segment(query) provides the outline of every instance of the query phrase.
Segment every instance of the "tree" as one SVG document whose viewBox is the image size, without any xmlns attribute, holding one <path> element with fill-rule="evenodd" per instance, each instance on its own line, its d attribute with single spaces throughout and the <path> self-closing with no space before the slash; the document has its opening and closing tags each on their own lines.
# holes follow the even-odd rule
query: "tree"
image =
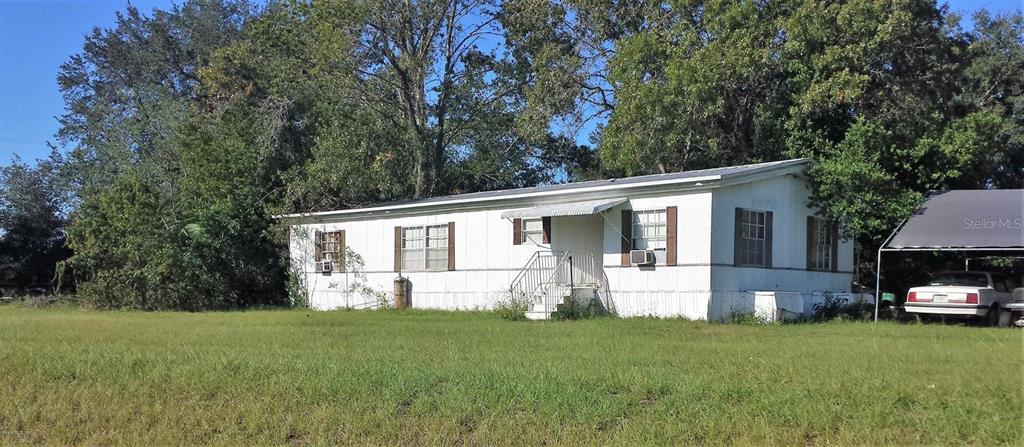
<svg viewBox="0 0 1024 447">
<path fill-rule="evenodd" d="M 90 195 L 94 188 L 104 188 L 125 169 L 148 169 L 146 176 L 169 178 L 174 176 L 175 155 L 166 145 L 170 132 L 189 111 L 190 103 L 200 99 L 201 91 L 197 89 L 199 68 L 206 64 L 215 49 L 240 38 L 243 24 L 253 13 L 252 7 L 244 0 L 202 1 L 186 2 L 169 10 L 156 10 L 148 17 L 130 4 L 124 13 L 118 13 L 114 28 L 108 29 L 95 28 L 85 39 L 82 52 L 72 56 L 61 67 L 58 84 L 64 97 L 66 112 L 60 117 L 59 142 L 71 149 L 67 162 L 75 168 L 67 170 L 75 176 L 79 195 Z"/>
<path fill-rule="evenodd" d="M 589 149 L 549 134 L 529 139 L 513 126 L 523 102 L 508 64 L 494 52 L 476 46 L 494 21 L 488 3 L 466 1 L 389 3 L 393 15 L 374 5 L 339 0 L 334 2 L 273 2 L 255 16 L 244 2 L 191 1 L 176 9 L 147 16 L 130 9 L 111 30 L 96 30 L 82 52 L 65 65 L 61 79 L 68 106 L 61 135 L 76 146 L 66 170 L 79 182 L 79 203 L 68 235 L 81 298 L 98 306 L 193 310 L 285 302 L 284 238 L 271 216 L 278 213 L 343 208 L 378 201 L 444 193 L 529 186 L 552 179 L 557 169 L 581 156 L 583 171 L 593 168 Z"/>
<path fill-rule="evenodd" d="M 967 58 L 969 62 L 964 73 L 964 85 L 959 101 L 970 117 L 963 126 L 978 126 L 985 122 L 989 141 L 980 144 L 1003 149 L 981 152 L 986 155 L 982 172 L 970 172 L 965 175 L 971 178 L 990 178 L 990 186 L 1010 189 L 1024 187 L 1024 14 L 993 17 L 983 9 L 974 15 L 974 28 L 968 35 Z"/>
<path fill-rule="evenodd" d="M 39 160 L 35 166 L 30 166 L 15 158 L 10 165 L 0 167 L 0 285 L 22 290 L 38 287 L 50 288 L 55 278 L 55 266 L 70 254 L 64 246 L 66 222 L 63 195 L 58 177 L 61 160 L 55 151 L 49 160 Z"/>
<path fill-rule="evenodd" d="M 846 236 L 858 239 L 859 253 L 873 249 L 929 189 L 1020 186 L 1024 174 L 1024 134 L 1020 110 L 1024 58 L 1021 17 L 976 16 L 974 31 L 961 31 L 953 17 L 931 0 L 886 0 L 745 2 L 741 1 L 547 0 L 279 1 L 257 10 L 242 0 L 191 0 L 178 7 L 145 15 L 130 7 L 111 29 L 93 31 L 81 52 L 64 64 L 59 80 L 67 105 L 59 137 L 73 149 L 59 171 L 75 185 L 68 244 L 76 250 L 71 261 L 83 297 L 99 305 L 197 309 L 285 302 L 283 237 L 270 215 L 354 207 L 372 202 L 535 185 L 562 178 L 578 179 L 672 171 L 810 156 L 819 162 L 811 169 L 812 201 L 824 215 L 842 220 Z M 594 148 L 575 141 L 588 128 Z"/>
<path fill-rule="evenodd" d="M 288 170 L 285 209 L 311 211 L 356 206 L 375 201 L 472 191 L 530 186 L 550 180 L 577 159 L 592 160 L 588 148 L 572 145 L 567 137 L 554 135 L 547 129 L 534 135 L 517 125 L 525 103 L 515 65 L 502 55 L 494 4 L 483 1 L 388 2 L 370 5 L 342 0 L 330 2 L 291 2 L 272 5 L 248 30 L 248 38 L 218 52 L 202 76 L 210 96 L 254 103 L 267 98 L 290 98 L 296 128 L 301 128 L 292 169 Z"/>
<path fill-rule="evenodd" d="M 846 2 L 789 1 L 761 2 L 681 0 L 671 1 L 515 0 L 505 3 L 507 40 L 528 74 L 530 109 L 541 117 L 607 115 L 607 122 L 595 130 L 602 170 L 632 175 L 810 156 L 819 162 L 811 169 L 812 201 L 825 215 L 842 220 L 846 236 L 857 238 L 860 251 L 873 250 L 930 189 L 1008 187 L 1021 184 L 1022 125 L 1019 111 L 1022 65 L 1021 16 L 992 18 L 983 12 L 975 16 L 976 28 L 968 33 L 956 27 L 957 19 L 932 0 L 854 0 Z"/>
<path fill-rule="evenodd" d="M 72 215 L 67 244 L 75 250 L 68 262 L 74 272 L 81 299 L 98 306 L 193 310 L 284 303 L 285 297 L 280 241 L 272 232 L 267 203 L 268 192 L 279 188 L 280 161 L 288 158 L 281 143 L 289 138 L 287 101 L 270 101 L 221 107 L 199 87 L 199 73 L 217 50 L 240 37 L 251 10 L 245 2 L 192 1 L 168 11 L 156 11 L 149 17 L 130 7 L 111 30 L 97 30 L 87 38 L 84 50 L 63 66 L 60 81 L 69 112 L 62 119 L 61 138 L 74 146 L 70 161 L 62 167 L 77 183 L 78 206 Z"/>
</svg>

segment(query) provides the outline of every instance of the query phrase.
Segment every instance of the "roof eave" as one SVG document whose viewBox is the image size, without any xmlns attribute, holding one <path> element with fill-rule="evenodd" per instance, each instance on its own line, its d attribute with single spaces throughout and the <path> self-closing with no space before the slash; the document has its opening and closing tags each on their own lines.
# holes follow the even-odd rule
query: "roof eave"
<svg viewBox="0 0 1024 447">
<path fill-rule="evenodd" d="M 474 208 L 478 205 L 485 206 L 493 203 L 510 202 L 520 202 L 532 199 L 553 199 L 561 197 L 578 197 L 585 194 L 607 193 L 611 196 L 620 191 L 649 189 L 666 186 L 683 186 L 690 184 L 690 189 L 705 189 L 717 187 L 722 177 L 717 175 L 688 179 L 620 185 L 604 185 L 596 187 L 567 190 L 547 191 L 483 198 L 456 199 L 422 204 L 414 203 L 377 207 L 360 208 L 312 213 L 296 213 L 284 215 L 273 216 L 273 218 L 286 221 L 303 220 L 328 220 L 332 218 L 345 218 L 351 216 L 360 216 L 388 214 L 412 210 L 435 210 L 450 211 L 454 209 Z"/>
<path fill-rule="evenodd" d="M 581 195 L 606 195 L 610 197 L 627 192 L 661 189 L 667 187 L 678 188 L 682 187 L 681 191 L 701 190 L 750 182 L 804 171 L 813 159 L 793 159 L 788 163 L 759 170 L 729 174 L 624 184 L 610 184 L 584 188 L 550 191 L 541 191 L 482 198 L 453 199 L 428 203 L 407 203 L 393 205 L 309 213 L 297 213 L 273 216 L 273 218 L 287 222 L 303 221 L 316 223 L 325 221 L 344 220 L 356 217 L 373 217 L 430 211 L 435 212 L 448 212 L 459 211 L 471 208 L 486 208 L 498 204 L 507 204 L 532 200 L 545 200 L 571 196 L 575 200 L 580 200 Z"/>
</svg>

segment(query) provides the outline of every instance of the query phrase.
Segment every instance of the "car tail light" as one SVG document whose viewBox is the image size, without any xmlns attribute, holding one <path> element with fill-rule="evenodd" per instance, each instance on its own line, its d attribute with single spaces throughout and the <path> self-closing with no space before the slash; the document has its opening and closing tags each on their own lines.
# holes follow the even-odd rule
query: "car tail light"
<svg viewBox="0 0 1024 447">
<path fill-rule="evenodd" d="M 908 293 L 907 301 L 910 302 L 916 302 L 917 300 L 917 293 L 912 291 Z"/>
<path fill-rule="evenodd" d="M 979 295 L 976 293 L 968 293 L 966 297 L 966 303 L 971 304 L 978 304 L 979 300 Z"/>
</svg>

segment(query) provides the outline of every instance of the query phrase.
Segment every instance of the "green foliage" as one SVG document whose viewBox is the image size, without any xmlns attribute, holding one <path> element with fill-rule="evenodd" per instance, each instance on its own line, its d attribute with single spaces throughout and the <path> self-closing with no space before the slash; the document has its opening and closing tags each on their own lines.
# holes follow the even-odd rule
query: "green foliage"
<svg viewBox="0 0 1024 447">
<path fill-rule="evenodd" d="M 529 299 L 510 296 L 505 299 L 498 301 L 495 305 L 493 310 L 496 315 L 505 320 L 510 321 L 522 321 L 526 320 L 525 312 L 529 309 L 530 303 Z"/>
<path fill-rule="evenodd" d="M 857 0 L 841 2 L 790 0 L 771 2 L 704 1 L 642 2 L 638 5 L 574 0 L 524 0 L 507 2 L 506 39 L 537 81 L 531 84 L 528 109 L 545 118 L 583 113 L 609 117 L 595 132 L 603 172 L 638 174 L 694 169 L 795 157 L 811 157 L 819 162 L 811 171 L 813 202 L 823 214 L 841 220 L 845 236 L 857 240 L 859 252 L 870 251 L 933 189 L 1020 188 L 1024 179 L 1024 113 L 1020 112 L 1024 75 L 1024 18 L 1020 13 L 994 17 L 983 11 L 976 12 L 972 31 L 958 28 L 958 18 L 931 0 Z"/>
<path fill-rule="evenodd" d="M 559 320 L 574 320 L 589 319 L 612 315 L 598 298 L 593 298 L 585 303 L 581 303 L 572 298 L 566 298 L 561 304 L 557 306 L 556 310 L 551 316 L 552 319 Z"/>
<path fill-rule="evenodd" d="M 783 62 L 778 56 L 784 41 L 777 38 L 788 8 L 787 2 L 727 2 L 689 3 L 681 2 L 675 11 L 676 19 L 662 27 L 646 30 L 619 40 L 615 57 L 609 61 L 611 83 L 616 86 L 616 106 L 603 133 L 600 148 L 603 161 L 630 174 L 650 173 L 654 169 L 671 171 L 719 166 L 778 158 L 780 154 L 783 117 L 785 110 L 784 85 L 782 76 Z"/>
<path fill-rule="evenodd" d="M 66 211 L 63 207 L 66 199 L 59 170 L 62 162 L 58 154 L 54 152 L 49 160 L 39 160 L 35 166 L 30 166 L 15 158 L 10 165 L 0 167 L 0 289 L 13 289 L 22 291 L 33 288 L 43 288 L 50 289 L 55 276 L 55 265 L 71 254 L 64 246 L 65 239 Z"/>
<path fill-rule="evenodd" d="M 72 185 L 72 197 L 53 209 L 72 212 L 67 235 L 76 253 L 65 266 L 88 301 L 100 306 L 200 309 L 289 302 L 282 229 L 269 217 L 277 213 L 345 208 L 386 200 L 528 186 L 552 181 L 691 169 L 807 155 L 819 161 L 811 170 L 813 202 L 826 215 L 842 220 L 845 236 L 857 239 L 859 251 L 872 250 L 930 189 L 1020 187 L 1024 181 L 1024 20 L 1020 14 L 994 17 L 979 11 L 971 31 L 959 29 L 956 18 L 930 0 L 889 0 L 741 2 L 732 1 L 610 2 L 574 0 L 363 2 L 348 0 L 270 2 L 260 9 L 243 0 L 193 0 L 146 15 L 130 5 L 110 29 L 96 29 L 86 37 L 82 51 L 63 64 L 58 80 L 67 108 L 58 137 L 70 150 L 59 164 L 59 182 Z M 34 240 L 64 223 L 42 218 Z M 574 142 L 596 120 L 591 140 L 598 150 Z M 3 264 L 23 273 L 29 264 L 1 255 Z M 46 266 L 31 281 L 54 276 Z"/>
<path fill-rule="evenodd" d="M 814 303 L 811 321 L 820 322 L 829 321 L 837 319 L 861 321 L 871 321 L 873 317 L 874 304 L 865 302 L 849 303 L 846 300 L 840 299 L 828 292 L 821 303 Z"/>
<path fill-rule="evenodd" d="M 740 325 L 753 326 L 770 324 L 770 322 L 764 318 L 752 312 L 748 312 L 733 311 L 729 315 L 727 322 L 734 325 Z"/>
<path fill-rule="evenodd" d="M 71 228 L 70 246 L 76 251 L 71 263 L 80 283 L 79 295 L 83 300 L 100 307 L 135 307 L 145 309 L 183 309 L 192 310 L 283 303 L 284 272 L 278 253 L 282 250 L 270 233 L 271 221 L 261 203 L 269 174 L 265 162 L 268 150 L 250 137 L 266 127 L 257 111 L 233 110 L 225 113 L 220 123 L 194 122 L 175 133 L 170 144 L 175 149 L 182 175 L 174 178 L 169 183 L 157 182 L 132 170 L 119 175 L 105 191 L 86 197 Z"/>
</svg>

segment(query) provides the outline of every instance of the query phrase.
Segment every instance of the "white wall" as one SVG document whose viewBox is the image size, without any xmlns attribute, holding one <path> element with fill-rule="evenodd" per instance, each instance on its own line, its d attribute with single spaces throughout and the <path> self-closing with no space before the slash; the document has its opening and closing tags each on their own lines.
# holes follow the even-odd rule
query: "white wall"
<svg viewBox="0 0 1024 447">
<path fill-rule="evenodd" d="M 394 226 L 432 225 L 455 222 L 455 271 L 425 272 L 402 272 L 412 284 L 412 306 L 418 308 L 461 309 L 486 308 L 492 306 L 508 288 L 511 281 L 533 253 L 541 248 L 531 245 L 512 246 L 512 223 L 500 217 L 501 209 L 393 218 L 382 218 L 334 223 L 298 225 L 292 227 L 292 252 L 293 266 L 299 266 L 306 281 L 312 308 L 329 309 L 341 307 L 363 307 L 376 301 L 376 297 L 362 293 L 345 293 L 346 285 L 360 282 L 379 293 L 390 296 L 393 291 L 393 281 L 399 275 L 394 271 Z M 312 238 L 313 231 L 331 231 L 346 230 L 346 242 L 350 250 L 362 257 L 364 262 L 359 272 L 335 272 L 328 276 L 315 272 Z"/>
<path fill-rule="evenodd" d="M 838 250 L 838 272 L 806 271 L 806 217 L 815 214 L 815 210 L 809 207 L 810 192 L 804 180 L 794 175 L 787 175 L 750 183 L 715 189 L 714 204 L 712 241 L 713 247 L 711 282 L 713 290 L 725 292 L 782 291 L 801 293 L 806 303 L 813 293 L 849 291 L 853 275 L 853 242 L 840 240 Z M 769 211 L 773 211 L 773 233 L 772 268 L 733 267 L 735 207 Z M 713 304 L 708 318 L 725 319 L 734 307 L 730 297 L 735 295 L 723 294 L 719 302 Z"/>
<path fill-rule="evenodd" d="M 710 295 L 711 212 L 712 194 L 709 190 L 682 192 L 675 195 L 664 195 L 632 198 L 626 203 L 619 205 L 608 212 L 604 230 L 604 272 L 607 279 L 613 309 L 621 316 L 682 316 L 695 319 L 706 319 Z M 664 209 L 669 206 L 677 206 L 677 266 L 665 266 L 663 254 L 659 253 L 657 265 L 648 267 L 621 267 L 621 209 L 641 210 Z"/>
<path fill-rule="evenodd" d="M 502 210 L 529 206 L 517 203 L 506 208 L 393 217 L 382 216 L 330 223 L 292 226 L 292 264 L 300 268 L 310 294 L 310 303 L 315 309 L 374 306 L 381 296 L 390 303 L 394 278 L 394 227 L 455 223 L 455 271 L 431 272 L 403 272 L 412 284 L 411 303 L 416 308 L 460 309 L 489 308 L 504 297 L 513 279 L 535 251 L 546 250 L 595 251 L 603 270 L 603 299 L 619 316 L 683 316 L 695 319 L 721 319 L 754 298 L 753 291 L 795 292 L 809 295 L 815 292 L 848 290 L 852 275 L 852 244 L 843 241 L 839 248 L 839 273 L 805 271 L 806 216 L 814 213 L 807 206 L 809 193 L 802 179 L 787 175 L 735 186 L 701 190 L 681 190 L 677 193 L 635 194 L 625 203 L 596 216 L 552 218 L 552 244 L 539 246 L 528 244 L 512 245 L 512 222 L 500 217 Z M 621 267 L 620 210 L 662 209 L 677 206 L 677 266 L 666 266 L 662 255 L 657 265 L 649 267 Z M 774 213 L 773 269 L 732 267 L 734 207 L 770 210 Z M 330 231 L 344 228 L 348 247 L 365 261 L 358 271 L 336 272 L 329 276 L 314 272 L 312 231 Z M 349 292 L 351 284 L 364 284 L 363 290 Z"/>
</svg>

